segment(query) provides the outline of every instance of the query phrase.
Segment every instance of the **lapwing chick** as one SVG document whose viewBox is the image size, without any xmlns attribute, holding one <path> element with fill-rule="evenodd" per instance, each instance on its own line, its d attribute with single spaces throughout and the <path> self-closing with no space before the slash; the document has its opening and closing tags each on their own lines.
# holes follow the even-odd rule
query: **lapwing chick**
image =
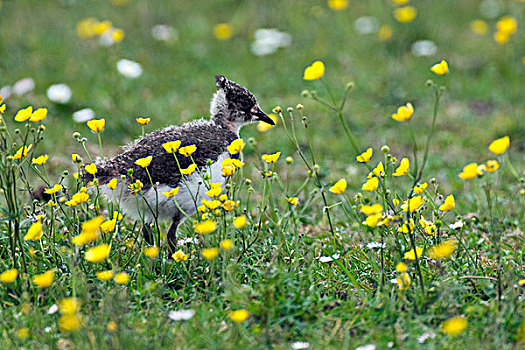
<svg viewBox="0 0 525 350">
<path fill-rule="evenodd" d="M 170 126 L 145 135 L 126 147 L 122 153 L 110 159 L 99 160 L 96 164 L 97 168 L 96 176 L 100 190 L 110 201 L 117 198 L 123 211 L 127 214 L 137 219 L 143 218 L 146 224 L 144 228 L 145 238 L 150 244 L 154 241 L 150 225 L 156 221 L 168 220 L 172 222 L 167 235 L 169 247 L 173 252 L 176 245 L 176 231 L 179 224 L 189 215 L 194 214 L 202 199 L 207 199 L 205 181 L 224 184 L 226 179 L 222 175 L 221 162 L 226 159 L 239 157 L 229 153 L 227 148 L 234 140 L 239 138 L 239 131 L 242 126 L 257 121 L 262 121 L 275 126 L 275 122 L 262 111 L 252 93 L 242 86 L 220 75 L 215 77 L 217 90 L 212 99 L 210 110 L 211 118 L 195 120 L 178 126 Z M 177 152 L 169 153 L 163 145 L 172 141 L 175 146 L 183 147 L 195 145 L 196 149 L 191 156 L 185 156 Z M 128 188 L 138 181 L 142 184 L 142 196 L 138 197 Z M 148 168 L 137 165 L 135 161 L 152 156 Z M 180 169 L 187 169 L 195 163 L 197 168 L 191 175 L 182 175 Z M 178 193 L 169 198 L 162 194 L 178 187 Z M 117 179 L 117 187 L 112 190 L 107 185 L 112 179 Z"/>
</svg>

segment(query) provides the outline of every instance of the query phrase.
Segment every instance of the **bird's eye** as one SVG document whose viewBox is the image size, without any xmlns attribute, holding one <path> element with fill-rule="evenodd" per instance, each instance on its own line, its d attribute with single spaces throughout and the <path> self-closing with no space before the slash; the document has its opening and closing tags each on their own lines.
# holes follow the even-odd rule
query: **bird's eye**
<svg viewBox="0 0 525 350">
<path fill-rule="evenodd" d="M 242 109 L 248 109 L 250 108 L 252 104 L 250 100 L 246 99 L 241 99 L 240 101 L 240 105 Z"/>
</svg>

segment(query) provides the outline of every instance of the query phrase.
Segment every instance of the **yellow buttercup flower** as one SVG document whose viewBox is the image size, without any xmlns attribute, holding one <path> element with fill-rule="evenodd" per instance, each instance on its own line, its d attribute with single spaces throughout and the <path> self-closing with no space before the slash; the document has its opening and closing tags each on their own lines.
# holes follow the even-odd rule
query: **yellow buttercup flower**
<svg viewBox="0 0 525 350">
<path fill-rule="evenodd" d="M 35 122 L 39 122 L 43 121 L 46 117 L 48 112 L 47 108 L 39 108 L 32 113 L 29 119 L 30 121 Z"/>
<path fill-rule="evenodd" d="M 493 154 L 498 155 L 505 153 L 508 148 L 510 144 L 510 140 L 509 136 L 505 136 L 503 137 L 495 140 L 491 142 L 490 146 L 489 144 L 489 149 Z"/>
<path fill-rule="evenodd" d="M 120 42 L 124 39 L 125 35 L 125 34 L 123 30 L 119 28 L 116 28 L 112 30 L 111 35 L 111 39 L 115 42 Z"/>
<path fill-rule="evenodd" d="M 233 28 L 231 24 L 227 23 L 219 23 L 214 26 L 213 30 L 213 34 L 216 39 L 220 40 L 225 41 L 229 39 L 233 36 Z"/>
<path fill-rule="evenodd" d="M 325 70 L 325 66 L 323 62 L 318 60 L 317 60 L 305 69 L 304 72 L 303 79 L 306 80 L 317 80 L 323 77 Z"/>
<path fill-rule="evenodd" d="M 51 188 L 45 188 L 44 191 L 47 194 L 52 194 L 56 193 L 62 189 L 62 185 L 58 184 L 56 184 Z"/>
<path fill-rule="evenodd" d="M 24 339 L 30 336 L 28 335 L 30 334 L 29 329 L 24 327 L 17 330 L 15 334 L 16 334 L 17 338 L 22 339 Z"/>
<path fill-rule="evenodd" d="M 152 156 L 147 156 L 147 157 L 139 159 L 135 161 L 135 164 L 140 166 L 144 168 L 150 165 L 150 164 L 152 160 Z"/>
<path fill-rule="evenodd" d="M 137 119 L 136 117 L 136 122 L 140 125 L 147 125 L 151 120 L 151 118 L 146 118 L 138 117 Z"/>
<path fill-rule="evenodd" d="M 143 252 L 145 256 L 149 257 L 150 258 L 154 258 L 158 256 L 159 255 L 159 251 L 158 247 L 154 246 L 149 247 L 145 248 Z"/>
<path fill-rule="evenodd" d="M 28 106 L 27 108 L 19 110 L 15 116 L 15 121 L 19 122 L 23 122 L 29 120 L 32 115 L 33 111 L 33 107 L 32 106 Z"/>
<path fill-rule="evenodd" d="M 398 232 L 405 233 L 413 232 L 414 230 L 414 220 L 411 218 L 409 221 L 405 220 L 405 221 L 397 230 Z"/>
<path fill-rule="evenodd" d="M 296 206 L 297 206 L 299 202 L 298 197 L 291 197 L 287 198 L 287 200 L 291 205 Z"/>
<path fill-rule="evenodd" d="M 400 273 L 406 272 L 408 268 L 406 264 L 402 262 L 399 262 L 396 266 L 396 271 Z"/>
<path fill-rule="evenodd" d="M 74 153 L 71 157 L 73 162 L 76 163 L 80 163 L 82 162 L 82 158 L 78 154 Z"/>
<path fill-rule="evenodd" d="M 497 31 L 505 34 L 510 36 L 511 35 L 515 33 L 517 29 L 517 23 L 516 19 L 510 16 L 505 16 L 501 18 L 500 19 L 496 24 L 496 27 Z"/>
<path fill-rule="evenodd" d="M 262 155 L 262 159 L 268 163 L 271 164 L 276 163 L 279 158 L 281 154 L 281 152 L 276 152 L 278 153 L 270 154 L 266 154 Z"/>
<path fill-rule="evenodd" d="M 228 152 L 233 155 L 237 154 L 242 151 L 245 145 L 243 139 L 235 139 L 227 148 Z"/>
<path fill-rule="evenodd" d="M 74 297 L 69 297 L 59 301 L 58 305 L 59 309 L 59 312 L 63 315 L 73 315 L 77 313 L 79 311 L 80 303 L 78 299 Z"/>
<path fill-rule="evenodd" d="M 357 156 L 356 155 L 356 160 L 361 163 L 364 163 L 369 162 L 373 154 L 373 150 L 372 148 L 368 148 L 366 151 Z"/>
<path fill-rule="evenodd" d="M 18 270 L 14 268 L 13 268 L 5 271 L 0 274 L 0 282 L 5 283 L 11 283 L 15 281 L 18 275 Z"/>
<path fill-rule="evenodd" d="M 376 213 L 368 216 L 363 223 L 366 226 L 371 227 L 375 227 L 378 225 L 382 218 L 382 213 Z"/>
<path fill-rule="evenodd" d="M 465 180 L 469 180 L 475 178 L 478 174 L 478 164 L 476 163 L 470 163 L 464 167 L 462 172 L 458 175 L 461 179 Z"/>
<path fill-rule="evenodd" d="M 246 226 L 247 222 L 247 220 L 246 216 L 242 215 L 237 217 L 233 220 L 233 224 L 237 229 L 241 229 Z"/>
<path fill-rule="evenodd" d="M 231 320 L 238 323 L 243 322 L 249 317 L 249 313 L 248 311 L 244 309 L 239 309 L 241 310 L 232 311 L 229 316 Z"/>
<path fill-rule="evenodd" d="M 343 10 L 347 8 L 348 6 L 348 0 L 328 0 L 328 7 L 334 10 Z"/>
<path fill-rule="evenodd" d="M 77 314 L 65 314 L 67 315 L 62 315 L 58 320 L 58 327 L 61 332 L 72 332 L 78 329 L 82 326 L 82 322 L 80 316 Z"/>
<path fill-rule="evenodd" d="M 257 125 L 257 130 L 260 132 L 265 132 L 275 127 L 277 123 L 278 121 L 278 119 L 276 115 L 272 113 L 271 112 L 268 116 L 272 119 L 275 124 L 275 125 L 272 125 L 262 121 L 259 121 Z"/>
<path fill-rule="evenodd" d="M 187 157 L 188 157 L 194 153 L 197 149 L 196 145 L 192 144 L 194 145 L 190 145 L 179 148 L 179 153 Z"/>
<path fill-rule="evenodd" d="M 28 146 L 24 146 L 17 150 L 13 156 L 14 159 L 20 159 L 26 157 L 28 153 L 32 148 L 32 144 Z"/>
<path fill-rule="evenodd" d="M 397 168 L 393 174 L 393 176 L 399 177 L 397 176 L 403 176 L 407 174 L 409 169 L 409 159 L 407 158 L 403 158 L 400 163 L 399 167 Z"/>
<path fill-rule="evenodd" d="M 219 196 L 220 195 L 222 191 L 222 186 L 221 188 L 222 183 L 210 183 L 210 189 L 204 193 L 211 198 L 215 198 Z"/>
<path fill-rule="evenodd" d="M 103 131 L 105 126 L 105 119 L 103 118 L 101 119 L 95 119 L 87 121 L 87 125 L 93 132 L 97 133 Z"/>
<path fill-rule="evenodd" d="M 202 249 L 201 253 L 204 258 L 208 260 L 212 260 L 217 257 L 219 253 L 219 249 L 217 248 L 206 248 Z"/>
<path fill-rule="evenodd" d="M 84 257 L 87 261 L 95 263 L 100 262 L 105 260 L 109 257 L 110 251 L 111 248 L 109 244 L 102 244 L 97 246 L 96 246 L 89 249 L 85 252 Z"/>
<path fill-rule="evenodd" d="M 383 209 L 381 204 L 377 203 L 376 204 L 370 205 L 363 205 L 358 209 L 367 216 L 379 213 L 381 213 Z"/>
<path fill-rule="evenodd" d="M 414 197 L 413 197 L 409 200 L 405 201 L 403 205 L 401 207 L 403 211 L 403 212 L 407 212 L 408 209 L 410 211 L 408 212 L 413 212 L 417 210 L 424 203 L 424 199 L 420 196 L 416 196 Z"/>
<path fill-rule="evenodd" d="M 85 165 L 85 169 L 89 174 L 94 175 L 97 173 L 97 168 L 95 164 L 96 163 L 90 163 L 92 164 Z"/>
<path fill-rule="evenodd" d="M 445 60 L 441 60 L 441 62 L 436 64 L 431 67 L 431 71 L 434 73 L 438 75 L 444 75 L 448 73 L 449 71 L 448 64 Z"/>
<path fill-rule="evenodd" d="M 65 204 L 71 207 L 75 207 L 77 205 L 85 202 L 89 199 L 89 195 L 88 194 L 83 192 L 81 192 L 73 194 L 71 200 L 65 202 Z"/>
<path fill-rule="evenodd" d="M 396 281 L 400 291 L 401 291 L 405 290 L 409 288 L 411 284 L 411 279 L 409 274 L 405 272 L 402 272 L 396 279 Z"/>
<path fill-rule="evenodd" d="M 95 274 L 98 279 L 102 281 L 106 281 L 112 279 L 113 275 L 113 272 L 110 270 L 105 270 L 107 271 L 102 271 L 98 272 Z"/>
<path fill-rule="evenodd" d="M 27 233 L 24 237 L 24 241 L 31 240 L 35 241 L 40 240 L 43 234 L 42 225 L 40 221 L 37 221 L 31 225 Z"/>
<path fill-rule="evenodd" d="M 44 155 L 42 155 L 36 158 L 34 158 L 32 159 L 32 163 L 36 165 L 44 165 L 47 161 L 49 158 L 50 157 L 46 154 Z"/>
<path fill-rule="evenodd" d="M 453 195 L 448 195 L 450 196 L 447 196 L 444 202 L 439 208 L 440 211 L 449 211 L 455 208 L 455 200 Z"/>
<path fill-rule="evenodd" d="M 413 191 L 415 192 L 413 193 L 420 194 L 424 192 L 424 191 L 428 186 L 428 185 L 425 181 L 425 183 L 415 186 Z"/>
<path fill-rule="evenodd" d="M 232 200 L 227 200 L 222 204 L 222 208 L 226 211 L 231 211 L 238 207 L 238 206 L 240 202 L 238 201 L 236 202 Z"/>
<path fill-rule="evenodd" d="M 185 254 L 180 248 L 179 250 L 175 252 L 172 256 L 173 259 L 177 262 L 184 261 L 188 259 L 190 255 L 189 254 Z"/>
<path fill-rule="evenodd" d="M 213 210 L 217 209 L 221 203 L 219 200 L 210 200 L 202 199 L 201 201 L 208 209 Z"/>
<path fill-rule="evenodd" d="M 392 114 L 392 118 L 397 121 L 401 121 L 402 122 L 410 120 L 413 115 L 414 111 L 413 105 L 409 102 L 404 106 L 402 106 L 398 107 L 397 113 Z"/>
<path fill-rule="evenodd" d="M 117 178 L 115 178 L 111 179 L 107 184 L 107 187 L 110 189 L 115 190 L 117 186 L 118 181 Z"/>
<path fill-rule="evenodd" d="M 379 184 L 379 180 L 377 177 L 373 177 L 369 179 L 363 184 L 363 185 L 361 189 L 364 191 L 373 191 L 377 189 Z"/>
<path fill-rule="evenodd" d="M 480 36 L 485 35 L 488 31 L 488 25 L 485 21 L 477 19 L 470 22 L 470 28 L 473 33 Z"/>
<path fill-rule="evenodd" d="M 405 252 L 404 257 L 405 260 L 415 260 L 416 258 L 415 254 L 417 253 L 417 258 L 420 258 L 422 254 L 423 250 L 424 249 L 420 247 L 416 247 L 416 253 L 414 253 L 414 249 L 412 249 L 409 251 Z"/>
<path fill-rule="evenodd" d="M 53 283 L 54 277 L 54 270 L 50 270 L 46 272 L 45 273 L 33 276 L 32 280 L 34 284 L 41 288 L 45 288 L 49 287 Z"/>
<path fill-rule="evenodd" d="M 415 7 L 411 6 L 404 6 L 406 7 L 401 7 L 394 9 L 394 17 L 398 22 L 405 23 L 409 23 L 413 21 L 416 17 L 417 15 L 417 11 Z"/>
<path fill-rule="evenodd" d="M 393 30 L 391 26 L 389 25 L 383 25 L 379 28 L 378 32 L 378 36 L 381 41 L 387 41 L 392 38 L 393 34 Z"/>
<path fill-rule="evenodd" d="M 217 228 L 217 224 L 214 220 L 209 219 L 202 222 L 195 224 L 194 227 L 195 232 L 196 232 L 200 234 L 208 234 L 214 232 Z"/>
<path fill-rule="evenodd" d="M 466 328 L 468 323 L 466 318 L 461 316 L 456 316 L 443 322 L 441 326 L 443 332 L 451 336 L 455 336 L 463 332 Z"/>
<path fill-rule="evenodd" d="M 174 196 L 179 193 L 179 187 L 178 187 L 170 189 L 168 192 L 162 192 L 162 193 L 165 197 L 169 199 L 170 198 Z"/>
<path fill-rule="evenodd" d="M 340 179 L 340 180 L 336 182 L 333 186 L 329 188 L 329 191 L 336 194 L 340 194 L 344 193 L 347 187 L 347 183 L 345 179 Z"/>
<path fill-rule="evenodd" d="M 124 284 L 128 283 L 130 279 L 130 275 L 126 272 L 120 272 L 115 275 L 114 280 L 117 284 Z"/>
<path fill-rule="evenodd" d="M 112 220 L 107 220 L 103 222 L 100 226 L 100 230 L 105 233 L 113 232 L 115 229 L 117 221 L 116 219 L 110 219 Z"/>
<path fill-rule="evenodd" d="M 486 171 L 489 172 L 493 172 L 499 169 L 499 162 L 496 160 L 488 160 L 486 164 Z"/>
<path fill-rule="evenodd" d="M 435 260 L 444 259 L 448 258 L 455 251 L 457 242 L 453 240 L 448 240 L 431 247 L 430 247 L 428 251 L 428 255 L 433 259 Z"/>
<path fill-rule="evenodd" d="M 373 175 L 377 176 L 378 177 L 384 177 L 385 173 L 383 164 L 384 163 L 380 162 L 367 177 L 369 179 L 373 177 Z"/>
<path fill-rule="evenodd" d="M 167 142 L 162 145 L 165 150 L 169 153 L 173 153 L 177 151 L 179 148 L 181 144 L 181 141 L 179 140 L 175 140 L 177 141 L 173 141 Z"/>
<path fill-rule="evenodd" d="M 190 175 L 195 171 L 197 167 L 195 163 L 194 163 L 189 166 L 189 167 L 184 169 L 180 169 L 180 172 L 185 175 Z"/>
<path fill-rule="evenodd" d="M 230 250 L 232 247 L 232 243 L 230 239 L 225 239 L 220 242 L 220 248 L 224 250 Z"/>
</svg>

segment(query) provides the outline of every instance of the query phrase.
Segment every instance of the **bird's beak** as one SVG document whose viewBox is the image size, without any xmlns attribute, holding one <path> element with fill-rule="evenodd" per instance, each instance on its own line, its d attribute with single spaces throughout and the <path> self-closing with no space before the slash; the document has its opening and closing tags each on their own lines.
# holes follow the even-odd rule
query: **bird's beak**
<svg viewBox="0 0 525 350">
<path fill-rule="evenodd" d="M 251 113 L 255 120 L 260 121 L 262 121 L 273 126 L 275 123 L 272 119 L 261 110 L 258 105 L 255 105 L 252 109 Z"/>
</svg>

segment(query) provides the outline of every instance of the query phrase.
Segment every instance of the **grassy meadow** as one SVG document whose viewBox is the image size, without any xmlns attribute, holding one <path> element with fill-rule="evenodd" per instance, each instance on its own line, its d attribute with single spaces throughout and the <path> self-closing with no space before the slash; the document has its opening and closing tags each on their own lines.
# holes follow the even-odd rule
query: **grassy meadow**
<svg viewBox="0 0 525 350">
<path fill-rule="evenodd" d="M 525 349 L 525 49 L 525 0 L 452 1 L 376 0 L 157 1 L 135 0 L 0 0 L 0 349 L 416 349 Z M 115 202 L 103 198 L 93 183 L 84 183 L 81 174 L 96 173 L 95 158 L 116 155 L 135 138 L 160 128 L 207 116 L 218 73 L 252 90 L 263 110 L 277 121 L 276 127 L 255 124 L 244 127 L 229 153 L 239 153 L 242 162 L 222 165 L 226 184 L 210 193 L 211 201 L 194 203 L 200 210 L 178 228 L 178 252 L 169 252 L 165 238 L 170 222 L 159 222 L 154 228 L 155 245 L 146 244 L 142 234 L 143 220 L 134 220 Z M 126 189 L 143 201 L 140 183 Z"/>
</svg>

